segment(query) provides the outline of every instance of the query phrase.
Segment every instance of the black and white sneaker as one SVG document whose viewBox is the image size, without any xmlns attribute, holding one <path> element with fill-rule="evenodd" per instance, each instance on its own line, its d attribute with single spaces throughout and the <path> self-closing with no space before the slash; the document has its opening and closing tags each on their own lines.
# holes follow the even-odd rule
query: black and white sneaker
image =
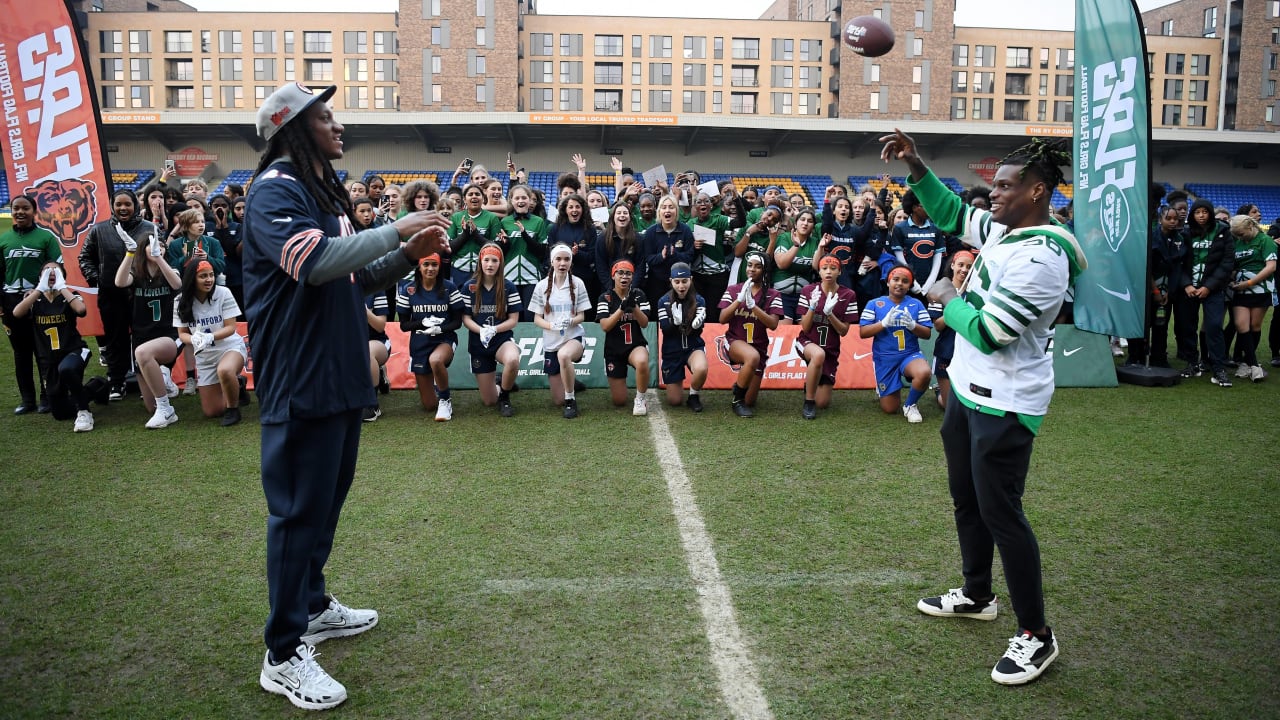
<svg viewBox="0 0 1280 720">
<path fill-rule="evenodd" d="M 802 417 L 806 420 L 814 420 L 817 416 L 815 400 L 804 400 L 802 407 Z"/>
<path fill-rule="evenodd" d="M 514 409 L 508 398 L 499 398 L 499 410 L 501 417 L 508 418 L 514 416 Z"/>
<path fill-rule="evenodd" d="M 127 389 L 125 383 L 120 383 L 110 386 L 108 394 L 108 401 L 118 401 L 124 399 L 127 393 Z"/>
<path fill-rule="evenodd" d="M 576 400 L 566 400 L 563 409 L 563 415 L 564 419 L 573 419 L 578 417 L 578 410 Z"/>
<path fill-rule="evenodd" d="M 309 620 L 307 631 L 300 640 L 305 644 L 313 645 L 331 638 L 345 637 L 362 633 L 377 625 L 379 618 L 377 611 L 369 609 L 357 609 L 348 607 L 339 602 L 332 594 L 325 594 L 329 604 L 318 616 Z"/>
<path fill-rule="evenodd" d="M 738 417 L 745 418 L 751 418 L 754 414 L 751 408 L 743 402 L 735 399 L 732 403 L 732 410 Z"/>
<path fill-rule="evenodd" d="M 381 415 L 380 406 L 376 405 L 374 406 L 366 407 L 362 414 L 362 422 L 375 422 Z"/>
<path fill-rule="evenodd" d="M 938 617 L 957 617 L 988 621 L 995 620 L 998 614 L 997 601 L 994 595 L 990 600 L 979 602 L 971 599 L 964 594 L 963 588 L 950 589 L 945 595 L 922 598 L 917 604 L 917 609 L 923 613 Z"/>
<path fill-rule="evenodd" d="M 1193 378 L 1200 377 L 1205 373 L 1205 368 L 1198 362 L 1191 362 L 1180 373 L 1181 377 L 1186 378 Z"/>
<path fill-rule="evenodd" d="M 699 395 L 695 395 L 691 394 L 687 400 L 687 405 L 690 410 L 696 413 L 699 413 L 703 411 L 703 405 Z"/>
<path fill-rule="evenodd" d="M 1055 637 L 1050 630 L 1050 636 L 1044 640 L 1035 637 L 1030 631 L 1020 630 L 1018 634 L 1010 639 L 1008 650 L 992 670 L 991 677 L 995 682 L 1006 685 L 1019 685 L 1027 683 L 1038 677 L 1058 656 L 1059 648 Z"/>
<path fill-rule="evenodd" d="M 347 692 L 344 686 L 326 673 L 315 660 L 316 654 L 313 646 L 299 645 L 295 656 L 280 663 L 273 663 L 269 651 L 265 656 L 260 675 L 260 685 L 265 691 L 286 696 L 293 705 L 306 710 L 323 710 L 335 707 L 346 700 Z"/>
<path fill-rule="evenodd" d="M 1211 381 L 1214 384 L 1224 388 L 1228 388 L 1232 387 L 1232 382 L 1225 369 L 1214 371 Z"/>
</svg>

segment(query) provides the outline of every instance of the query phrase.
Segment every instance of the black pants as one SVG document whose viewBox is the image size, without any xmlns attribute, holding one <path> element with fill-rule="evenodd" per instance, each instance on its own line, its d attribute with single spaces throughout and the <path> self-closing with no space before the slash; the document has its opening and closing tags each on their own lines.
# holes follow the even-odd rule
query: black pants
<svg viewBox="0 0 1280 720">
<path fill-rule="evenodd" d="M 708 317 L 712 316 L 712 309 L 717 307 L 729 283 L 729 274 L 727 271 L 722 273 L 712 275 L 694 274 L 695 291 L 704 298 L 708 313 Z M 657 299 L 650 296 L 650 302 L 654 303 Z"/>
<path fill-rule="evenodd" d="M 107 363 L 109 383 L 114 386 L 124 383 L 128 374 L 132 367 L 133 353 L 131 342 L 131 302 L 127 292 L 121 292 L 115 289 L 99 289 L 98 306 L 103 325 L 102 345 L 100 349 L 102 357 Z"/>
<path fill-rule="evenodd" d="M 89 398 L 84 387 L 83 379 L 86 363 L 91 354 L 87 347 L 82 347 L 79 351 L 68 353 L 61 357 L 46 379 L 47 388 L 54 418 L 58 420 L 67 420 L 75 417 L 76 412 L 89 410 Z"/>
<path fill-rule="evenodd" d="M 3 323 L 13 350 L 16 381 L 23 405 L 34 406 L 37 398 L 34 372 L 37 366 L 35 330 L 30 315 L 19 318 L 13 317 L 13 308 L 23 299 L 23 293 L 4 292 L 2 300 L 4 310 Z M 41 363 L 40 382 L 40 395 L 44 396 L 44 378 L 46 374 Z"/>
<path fill-rule="evenodd" d="M 1040 555 L 1036 537 L 1023 511 L 1022 500 L 1034 436 L 1011 412 L 1002 417 L 985 414 L 954 401 L 947 403 L 941 430 L 961 554 L 965 594 L 972 599 L 992 596 L 992 567 L 994 548 L 999 548 L 1012 606 L 1021 628 L 1038 632 L 1045 624 Z"/>
</svg>

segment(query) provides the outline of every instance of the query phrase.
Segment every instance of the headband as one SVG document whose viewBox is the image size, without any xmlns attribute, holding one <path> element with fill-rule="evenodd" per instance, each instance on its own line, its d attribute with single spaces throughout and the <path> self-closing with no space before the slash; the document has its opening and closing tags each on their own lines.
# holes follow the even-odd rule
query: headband
<svg viewBox="0 0 1280 720">
<path fill-rule="evenodd" d="M 558 244 L 553 247 L 550 253 L 550 257 L 554 259 L 558 254 L 563 253 L 572 257 L 573 254 L 571 249 L 566 244 Z"/>
<path fill-rule="evenodd" d="M 829 265 L 838 269 L 841 267 L 840 260 L 833 255 L 824 255 L 819 261 L 818 265 L 819 269 L 823 268 Z"/>
<path fill-rule="evenodd" d="M 672 279 L 691 278 L 692 277 L 691 268 L 687 263 L 680 262 L 672 265 L 670 269 L 669 277 Z"/>
<path fill-rule="evenodd" d="M 482 259 L 488 256 L 492 256 L 496 258 L 500 261 L 504 260 L 501 248 L 495 244 L 487 244 L 479 250 L 479 258 Z"/>
<path fill-rule="evenodd" d="M 753 259 L 762 266 L 766 265 L 765 259 L 763 254 L 757 251 L 750 251 L 744 255 L 744 263 L 750 263 Z"/>
<path fill-rule="evenodd" d="M 781 194 L 783 190 L 780 186 L 776 185 L 770 185 L 765 188 L 764 191 L 765 192 L 772 190 L 776 191 Z"/>
<path fill-rule="evenodd" d="M 962 257 L 967 257 L 970 263 L 974 262 L 976 258 L 975 254 L 969 251 L 965 250 L 959 250 L 954 253 L 952 260 L 953 262 L 958 259 Z"/>
<path fill-rule="evenodd" d="M 633 263 L 625 259 L 620 259 L 612 265 L 610 273 L 611 275 L 615 274 L 620 270 L 626 270 L 634 273 L 634 267 Z"/>
<path fill-rule="evenodd" d="M 439 253 L 432 253 L 425 256 L 420 259 L 419 264 L 425 264 L 429 262 L 433 262 L 438 265 L 442 264 L 441 263 L 441 259 Z"/>
<path fill-rule="evenodd" d="M 196 267 L 196 273 L 198 274 L 206 270 L 213 271 L 214 269 L 210 262 L 205 260 L 201 260 Z"/>
<path fill-rule="evenodd" d="M 896 266 L 888 272 L 887 278 L 892 278 L 895 274 L 902 273 L 906 274 L 908 282 L 914 282 L 914 276 L 912 272 L 908 267 L 902 266 Z"/>
</svg>

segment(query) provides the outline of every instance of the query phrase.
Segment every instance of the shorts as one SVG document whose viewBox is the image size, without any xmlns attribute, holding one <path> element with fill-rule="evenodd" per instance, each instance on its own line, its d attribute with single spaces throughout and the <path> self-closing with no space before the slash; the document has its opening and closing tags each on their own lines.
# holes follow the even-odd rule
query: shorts
<svg viewBox="0 0 1280 720">
<path fill-rule="evenodd" d="M 561 373 L 561 368 L 558 356 L 558 351 L 545 351 L 544 356 L 543 373 L 549 377 L 557 376 Z M 574 363 L 582 359 L 583 352 L 580 352 L 577 357 L 573 358 Z"/>
<path fill-rule="evenodd" d="M 630 368 L 629 359 L 630 354 L 636 347 L 648 347 L 645 345 L 633 345 L 626 349 L 625 353 L 614 353 L 606 352 L 604 355 L 606 377 L 616 379 L 626 379 Z"/>
<path fill-rule="evenodd" d="M 875 370 L 878 397 L 884 397 L 898 393 L 903 387 L 901 380 L 906 366 L 916 359 L 924 359 L 923 354 L 919 352 L 896 354 L 885 357 L 873 355 L 873 366 Z"/>
<path fill-rule="evenodd" d="M 497 368 L 496 353 L 505 342 L 512 340 L 513 334 L 509 331 L 496 335 L 491 341 L 489 347 L 484 347 L 473 333 L 468 343 L 468 350 L 472 373 L 477 375 L 495 373 Z"/>
<path fill-rule="evenodd" d="M 237 333 L 219 342 L 224 346 L 220 348 L 215 345 L 212 349 L 216 351 L 221 348 L 222 352 L 204 352 L 195 354 L 195 361 L 198 387 L 218 384 L 217 367 L 224 353 L 229 352 L 239 353 L 246 365 L 248 361 L 248 355 L 243 338 Z"/>
<path fill-rule="evenodd" d="M 440 342 L 431 344 L 422 350 L 420 355 L 416 355 L 411 358 L 410 370 L 413 375 L 432 375 L 429 358 L 436 348 L 442 345 L 446 345 L 456 352 L 456 341 L 451 341 L 447 342 Z M 446 367 L 450 367 L 452 360 L 451 356 L 449 362 L 446 363 Z"/>
<path fill-rule="evenodd" d="M 1272 306 L 1272 293 L 1236 293 L 1230 303 L 1232 307 L 1253 308 L 1266 308 Z"/>
<path fill-rule="evenodd" d="M 949 379 L 948 369 L 951 359 L 949 358 L 935 357 L 932 369 L 933 376 L 938 380 Z"/>
<path fill-rule="evenodd" d="M 834 385 L 839 362 L 839 347 L 833 350 L 824 348 L 826 354 L 823 363 L 819 385 Z M 803 349 L 808 345 L 813 344 L 797 337 L 796 346 L 803 358 Z"/>
<path fill-rule="evenodd" d="M 685 369 L 693 352 L 698 351 L 705 351 L 703 346 L 686 348 L 677 348 L 675 352 L 662 353 L 660 375 L 664 384 L 672 384 L 683 383 L 685 376 Z"/>
</svg>

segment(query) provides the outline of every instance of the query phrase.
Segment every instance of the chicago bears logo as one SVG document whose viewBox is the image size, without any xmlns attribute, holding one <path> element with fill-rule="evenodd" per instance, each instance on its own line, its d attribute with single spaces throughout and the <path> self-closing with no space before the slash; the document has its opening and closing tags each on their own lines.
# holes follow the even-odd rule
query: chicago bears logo
<svg viewBox="0 0 1280 720">
<path fill-rule="evenodd" d="M 46 180 L 25 189 L 26 194 L 33 196 L 36 202 L 36 223 L 47 228 L 57 236 L 62 247 L 73 248 L 79 244 L 79 236 L 87 231 L 96 219 L 95 182 L 69 178 L 68 180 Z"/>
</svg>

